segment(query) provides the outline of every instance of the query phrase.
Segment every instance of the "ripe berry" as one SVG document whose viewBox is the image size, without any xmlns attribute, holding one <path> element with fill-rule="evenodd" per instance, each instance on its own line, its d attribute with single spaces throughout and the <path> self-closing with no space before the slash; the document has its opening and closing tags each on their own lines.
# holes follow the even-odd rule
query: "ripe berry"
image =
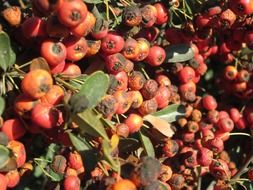
<svg viewBox="0 0 253 190">
<path fill-rule="evenodd" d="M 170 139 L 166 141 L 163 147 L 163 152 L 166 156 L 170 158 L 175 156 L 178 152 L 179 150 L 179 146 L 175 140 Z"/>
<path fill-rule="evenodd" d="M 178 76 L 181 83 L 187 83 L 191 81 L 195 78 L 195 72 L 193 68 L 188 66 L 185 67 L 179 71 Z"/>
<path fill-rule="evenodd" d="M 7 179 L 5 175 L 1 174 L 0 175 L 0 190 L 7 190 Z"/>
<path fill-rule="evenodd" d="M 203 107 L 207 110 L 215 110 L 217 107 L 218 106 L 216 101 L 214 97 L 210 95 L 207 95 L 202 98 L 202 103 Z"/>
<path fill-rule="evenodd" d="M 166 52 L 165 51 L 162 47 L 158 46 L 157 47 L 156 45 L 151 47 L 148 55 L 145 61 L 152 66 L 158 66 L 162 64 L 165 60 L 166 56 Z"/>
<path fill-rule="evenodd" d="M 220 131 L 225 132 L 231 132 L 234 128 L 234 122 L 229 118 L 223 118 L 222 120 L 221 118 L 217 124 L 218 127 Z"/>
<path fill-rule="evenodd" d="M 241 16 L 245 15 L 249 15 L 253 13 L 253 1 L 251 0 L 229 0 L 229 5 L 232 11 L 234 11 L 235 14 Z"/>
<path fill-rule="evenodd" d="M 225 79 L 229 80 L 233 80 L 236 79 L 238 71 L 237 70 L 234 66 L 229 65 L 229 66 L 226 67 L 224 73 L 224 75 Z"/>
<path fill-rule="evenodd" d="M 20 120 L 15 118 L 16 119 L 10 119 L 5 121 L 2 126 L 1 130 L 3 131 L 10 141 L 11 140 L 16 140 L 21 138 L 25 135 L 26 131 L 25 127 L 23 125 Z"/>
<path fill-rule="evenodd" d="M 134 133 L 140 130 L 140 129 L 143 124 L 143 119 L 140 115 L 136 114 L 132 114 L 134 113 L 130 114 L 125 120 L 124 123 L 129 127 L 129 131 L 130 133 Z"/>
<path fill-rule="evenodd" d="M 231 108 L 229 111 L 230 118 L 232 119 L 234 123 L 238 122 L 239 118 L 240 120 L 241 114 L 237 108 Z"/>
<path fill-rule="evenodd" d="M 208 140 L 205 144 L 205 146 L 211 150 L 215 153 L 219 153 L 223 151 L 224 149 L 224 143 L 221 138 L 219 138 L 215 137 L 215 138 Z"/>
<path fill-rule="evenodd" d="M 66 26 L 72 28 L 70 27 L 74 27 L 78 25 L 83 21 L 84 21 L 88 13 L 87 7 L 85 3 L 83 1 L 79 0 L 66 0 L 65 2 L 64 0 L 60 8 L 57 13 L 58 18 L 61 23 Z"/>
<path fill-rule="evenodd" d="M 210 166 L 209 165 L 210 172 L 215 178 L 224 180 L 225 179 L 229 179 L 231 177 L 231 173 L 228 167 L 228 164 L 224 161 L 220 159 L 216 159 L 218 160 L 213 160 Z"/>
<path fill-rule="evenodd" d="M 202 166 L 208 166 L 212 163 L 213 157 L 213 152 L 211 150 L 204 147 L 203 147 L 199 149 L 197 155 L 197 160 L 198 164 L 200 164 Z"/>
<path fill-rule="evenodd" d="M 76 176 L 67 176 L 64 180 L 63 187 L 64 185 L 64 190 L 80 190 L 80 179 Z"/>
</svg>

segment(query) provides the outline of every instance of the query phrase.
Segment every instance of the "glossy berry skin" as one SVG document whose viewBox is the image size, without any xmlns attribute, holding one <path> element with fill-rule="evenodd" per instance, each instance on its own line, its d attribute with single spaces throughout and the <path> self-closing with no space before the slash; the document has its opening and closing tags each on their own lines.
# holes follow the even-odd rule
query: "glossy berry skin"
<svg viewBox="0 0 253 190">
<path fill-rule="evenodd" d="M 239 118 L 240 120 L 241 114 L 237 108 L 231 108 L 229 111 L 230 118 L 234 121 L 232 122 L 236 122 L 234 123 L 238 122 Z"/>
<path fill-rule="evenodd" d="M 233 120 L 232 120 L 229 118 L 222 118 L 224 119 L 220 119 L 217 125 L 220 131 L 225 132 L 231 132 L 234 128 L 234 124 Z"/>
<path fill-rule="evenodd" d="M 64 180 L 63 184 L 64 190 L 80 190 L 80 179 L 76 176 L 67 176 Z"/>
<path fill-rule="evenodd" d="M 121 36 L 115 32 L 110 32 L 102 39 L 101 46 L 101 50 L 107 55 L 116 54 L 114 53 L 119 53 L 124 47 L 124 42 L 125 44 L 123 37 Z"/>
<path fill-rule="evenodd" d="M 68 61 L 65 65 L 64 70 L 63 69 L 62 73 L 64 76 L 65 77 L 70 78 L 74 78 L 80 75 L 81 75 L 81 70 L 79 66 L 73 63 L 69 62 Z"/>
<path fill-rule="evenodd" d="M 23 125 L 19 119 L 8 119 L 10 120 L 6 120 L 3 124 L 2 129 L 1 127 L 2 132 L 4 132 L 10 141 L 11 140 L 16 140 L 22 137 L 23 137 L 26 132 L 26 130 Z"/>
<path fill-rule="evenodd" d="M 178 76 L 181 83 L 187 83 L 191 81 L 195 78 L 195 73 L 194 69 L 188 66 L 185 67 L 179 71 Z"/>
<path fill-rule="evenodd" d="M 160 109 L 164 108 L 169 104 L 169 100 L 171 95 L 171 93 L 167 87 L 165 86 L 160 86 L 158 89 L 157 93 L 155 97 L 155 98 L 157 102 L 159 110 Z"/>
<path fill-rule="evenodd" d="M 118 85 L 117 86 L 115 89 L 116 90 L 127 90 L 128 82 L 128 77 L 126 72 L 124 71 L 122 71 L 120 72 L 115 75 L 115 79 L 116 79 Z"/>
<path fill-rule="evenodd" d="M 224 143 L 221 138 L 214 137 L 216 138 L 212 139 L 211 139 L 206 142 L 205 146 L 211 150 L 215 153 L 219 153 L 223 151 L 224 149 Z"/>
<path fill-rule="evenodd" d="M 21 88 L 24 94 L 33 99 L 38 99 L 45 95 L 53 85 L 53 80 L 51 75 L 47 71 L 40 69 L 35 69 L 37 70 L 33 70 L 26 74 L 21 83 Z"/>
<path fill-rule="evenodd" d="M 50 40 L 44 40 L 46 41 L 42 42 L 40 52 L 42 57 L 46 59 L 46 60 L 50 66 L 55 66 L 61 63 L 66 59 L 67 53 L 66 47 L 61 42 L 57 42 Z"/>
<path fill-rule="evenodd" d="M 220 180 L 229 179 L 231 177 L 231 173 L 228 167 L 228 164 L 224 161 L 220 159 L 216 159 L 218 160 L 213 160 L 210 166 L 209 165 L 210 173 L 217 179 L 222 179 Z"/>
<path fill-rule="evenodd" d="M 82 59 L 86 54 L 88 49 L 88 46 L 85 38 L 83 37 L 79 38 L 71 36 L 64 40 L 63 42 L 66 48 L 66 59 L 70 61 L 78 61 Z"/>
<path fill-rule="evenodd" d="M 48 129 L 59 126 L 62 121 L 59 120 L 62 120 L 62 116 L 60 111 L 53 107 L 54 106 L 48 103 L 40 103 L 36 105 L 32 111 L 32 117 L 31 117 L 33 122 L 43 128 Z"/>
<path fill-rule="evenodd" d="M 202 104 L 205 109 L 211 111 L 209 110 L 214 110 L 216 109 L 218 105 L 217 106 L 217 102 L 214 97 L 210 95 L 207 95 L 203 97 L 202 100 Z"/>
<path fill-rule="evenodd" d="M 40 18 L 36 17 L 31 17 L 29 18 L 23 22 L 21 26 L 21 30 L 23 35 L 26 39 L 31 39 L 33 38 L 46 36 L 46 26 L 45 21 Z"/>
<path fill-rule="evenodd" d="M 7 178 L 2 174 L 0 174 L 0 190 L 7 190 Z"/>
<path fill-rule="evenodd" d="M 52 105 L 56 105 L 60 103 L 63 100 L 65 92 L 64 92 L 63 88 L 57 85 L 53 85 L 51 89 L 44 95 L 46 96 L 41 97 L 41 102 L 43 102 L 48 103 Z"/>
<path fill-rule="evenodd" d="M 108 190 L 135 190 L 137 189 L 134 183 L 131 181 L 127 179 L 122 179 L 116 182 L 110 187 L 109 186 Z"/>
<path fill-rule="evenodd" d="M 211 150 L 204 147 L 203 147 L 199 149 L 197 155 L 197 160 L 198 164 L 200 164 L 202 166 L 208 166 L 212 163 L 213 157 L 213 152 Z"/>
<path fill-rule="evenodd" d="M 71 167 L 73 169 L 78 170 L 82 168 L 83 166 L 83 162 L 81 156 L 78 152 L 70 152 L 68 157 L 68 161 L 69 167 Z"/>
<path fill-rule="evenodd" d="M 132 133 L 134 133 L 140 130 L 140 129 L 143 124 L 143 119 L 140 115 L 136 114 L 130 114 L 126 119 L 124 122 L 129 128 L 129 132 Z"/>
<path fill-rule="evenodd" d="M 233 81 L 232 80 L 236 79 L 238 71 L 237 70 L 234 66 L 228 66 L 225 68 L 224 75 L 225 79 L 229 80 Z"/>
<path fill-rule="evenodd" d="M 235 127 L 240 130 L 244 130 L 247 126 L 247 121 L 244 117 L 240 117 L 238 121 L 235 123 Z"/>
<path fill-rule="evenodd" d="M 7 181 L 8 181 L 7 186 L 9 188 L 13 188 L 17 186 L 19 184 L 20 180 L 20 176 L 18 170 L 13 170 L 9 171 L 6 175 Z"/>
<path fill-rule="evenodd" d="M 88 13 L 87 7 L 85 3 L 83 1 L 79 0 L 65 0 L 62 4 L 60 9 L 58 10 L 57 15 L 60 22 L 64 25 L 68 27 L 74 27 L 81 23 L 86 17 Z"/>
<path fill-rule="evenodd" d="M 169 14 L 167 8 L 161 3 L 157 3 L 153 5 L 156 8 L 157 12 L 157 18 L 155 24 L 161 25 L 167 22 L 169 17 Z"/>
<path fill-rule="evenodd" d="M 145 61 L 150 65 L 153 66 L 158 66 L 162 64 L 165 60 L 166 56 L 166 52 L 165 51 L 162 47 L 158 46 L 152 46 L 150 49 L 149 53 Z"/>
<path fill-rule="evenodd" d="M 229 0 L 229 5 L 231 9 L 235 14 L 240 16 L 252 14 L 253 12 L 253 1 L 251 0 Z"/>
</svg>

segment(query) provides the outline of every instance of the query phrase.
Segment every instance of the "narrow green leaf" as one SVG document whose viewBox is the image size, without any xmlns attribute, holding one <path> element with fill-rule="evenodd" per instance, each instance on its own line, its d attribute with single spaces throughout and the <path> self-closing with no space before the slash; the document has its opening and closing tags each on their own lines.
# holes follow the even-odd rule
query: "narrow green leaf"
<svg viewBox="0 0 253 190">
<path fill-rule="evenodd" d="M 85 3 L 96 4 L 102 3 L 104 1 L 100 0 L 83 0 Z"/>
<path fill-rule="evenodd" d="M 69 133 L 69 137 L 72 143 L 77 151 L 83 151 L 90 150 L 91 148 L 91 147 L 88 142 L 87 143 L 85 139 L 81 139 L 72 133 L 69 132 L 68 135 Z"/>
<path fill-rule="evenodd" d="M 133 138 L 124 138 L 120 139 L 118 147 L 120 152 L 124 153 L 128 152 L 132 152 L 136 150 L 140 147 L 140 143 L 137 139 Z"/>
<path fill-rule="evenodd" d="M 0 32 L 0 67 L 5 71 L 15 63 L 16 57 L 16 56 L 13 50 L 12 50 L 9 36 L 5 32 L 1 31 L 3 32 Z"/>
<path fill-rule="evenodd" d="M 103 140 L 102 147 L 103 152 L 105 160 L 110 164 L 111 168 L 115 171 L 119 171 L 120 164 L 117 160 L 112 157 L 112 152 L 113 152 L 112 148 L 110 144 L 110 142 Z"/>
<path fill-rule="evenodd" d="M 193 58 L 194 57 L 194 53 L 190 45 L 188 44 L 170 44 L 170 45 L 166 47 L 166 52 L 167 58 L 166 56 L 166 61 L 170 63 L 183 62 L 187 61 Z"/>
<path fill-rule="evenodd" d="M 161 110 L 151 115 L 156 116 L 160 118 L 165 120 L 170 123 L 175 121 L 184 116 L 185 114 L 185 107 L 183 105 L 179 104 L 172 104 Z"/>
<path fill-rule="evenodd" d="M 100 100 L 106 93 L 107 90 L 109 86 L 109 76 L 103 72 L 101 71 L 99 71 L 94 73 L 87 78 L 84 83 L 81 87 L 79 94 L 84 95 L 85 95 L 88 100 L 88 107 L 91 108 L 95 107 Z"/>
<path fill-rule="evenodd" d="M 49 172 L 50 176 L 54 177 L 50 179 L 55 182 L 59 182 L 63 180 L 64 179 L 64 175 L 62 174 L 57 173 L 55 172 L 50 168 Z"/>
<path fill-rule="evenodd" d="M 96 113 L 91 109 L 86 109 L 86 110 L 80 113 L 72 115 L 72 120 L 79 126 L 81 134 L 87 133 L 92 136 L 98 137 L 99 136 L 103 137 L 105 140 L 109 141 L 109 139 L 105 130 L 102 122 Z"/>
<path fill-rule="evenodd" d="M 8 148 L 2 145 L 0 145 L 0 169 L 4 168 L 5 166 L 8 162 L 10 158 L 11 153 Z"/>
<path fill-rule="evenodd" d="M 5 102 L 3 98 L 1 96 L 0 98 L 0 114 L 1 116 L 3 112 L 5 107 Z"/>
<path fill-rule="evenodd" d="M 75 148 L 79 153 L 82 157 L 82 159 L 84 163 L 86 171 L 90 171 L 93 170 L 97 163 L 97 159 L 98 157 L 97 153 L 84 138 L 81 138 L 77 136 L 72 133 L 68 132 L 70 139 L 73 144 Z"/>
<path fill-rule="evenodd" d="M 152 143 L 150 139 L 147 135 L 144 129 L 142 128 L 139 132 L 140 139 L 142 143 L 144 149 L 147 155 L 147 156 L 154 157 L 155 157 L 155 151 Z"/>
</svg>

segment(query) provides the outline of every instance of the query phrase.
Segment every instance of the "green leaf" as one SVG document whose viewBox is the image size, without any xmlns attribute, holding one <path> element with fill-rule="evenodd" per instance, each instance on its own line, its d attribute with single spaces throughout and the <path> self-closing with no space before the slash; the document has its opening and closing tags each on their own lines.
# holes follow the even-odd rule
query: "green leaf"
<svg viewBox="0 0 253 190">
<path fill-rule="evenodd" d="M 175 121 L 184 116 L 185 115 L 185 111 L 186 111 L 184 106 L 180 104 L 172 104 L 161 110 L 151 115 L 156 116 L 160 118 L 165 120 L 170 123 Z"/>
<path fill-rule="evenodd" d="M 139 132 L 139 136 L 141 141 L 146 154 L 148 155 L 146 156 L 155 157 L 155 151 L 152 143 L 150 139 L 147 135 L 146 131 L 142 128 Z"/>
<path fill-rule="evenodd" d="M 119 161 L 113 158 L 112 155 L 113 150 L 111 146 L 110 142 L 103 140 L 102 145 L 103 154 L 105 159 L 110 165 L 113 170 L 118 172 L 120 167 L 120 165 Z"/>
<path fill-rule="evenodd" d="M 90 144 L 88 142 L 87 143 L 85 139 L 81 139 L 72 133 L 69 132 L 68 135 L 69 133 L 69 137 L 72 143 L 77 151 L 83 151 L 90 150 L 91 148 Z"/>
<path fill-rule="evenodd" d="M 104 1 L 100 0 L 83 0 L 85 3 L 96 4 L 102 3 Z"/>
<path fill-rule="evenodd" d="M 105 95 L 107 90 L 109 86 L 109 76 L 103 72 L 102 71 L 98 71 L 89 76 L 85 81 L 80 90 L 79 94 L 84 95 L 85 95 L 88 100 L 88 107 L 91 108 L 95 107 L 103 96 Z"/>
<path fill-rule="evenodd" d="M 123 153 L 132 152 L 136 150 L 140 147 L 140 143 L 137 139 L 131 138 L 121 138 L 119 142 L 118 149 L 119 147 L 119 151 Z"/>
<path fill-rule="evenodd" d="M 0 145 L 0 169 L 4 168 L 8 162 L 10 158 L 11 153 L 9 149 L 6 147 L 2 145 Z"/>
<path fill-rule="evenodd" d="M 1 116 L 3 112 L 5 107 L 5 102 L 3 98 L 4 97 L 0 97 L 0 114 Z"/>
<path fill-rule="evenodd" d="M 12 50 L 9 36 L 4 32 L 0 32 L 0 67 L 5 71 L 15 63 L 16 57 L 16 56 L 13 50 Z"/>
<path fill-rule="evenodd" d="M 55 172 L 51 169 L 49 171 L 50 176 L 52 176 L 51 180 L 57 182 L 59 182 L 63 180 L 64 179 L 64 175 L 63 174 L 59 174 Z"/>
<path fill-rule="evenodd" d="M 86 109 L 86 110 L 80 113 L 72 115 L 72 120 L 79 126 L 81 134 L 87 133 L 92 136 L 98 137 L 100 136 L 109 141 L 109 139 L 105 130 L 102 122 L 97 114 L 91 109 Z"/>
<path fill-rule="evenodd" d="M 166 52 L 167 58 L 166 56 L 166 61 L 170 63 L 183 62 L 187 61 L 193 58 L 194 57 L 194 53 L 190 45 L 188 44 L 170 44 L 170 45 L 166 47 Z"/>
<path fill-rule="evenodd" d="M 75 148 L 80 154 L 84 163 L 86 171 L 90 171 L 93 170 L 97 163 L 97 159 L 98 157 L 96 152 L 95 151 L 85 139 L 77 136 L 72 133 L 68 132 L 71 141 Z"/>
</svg>

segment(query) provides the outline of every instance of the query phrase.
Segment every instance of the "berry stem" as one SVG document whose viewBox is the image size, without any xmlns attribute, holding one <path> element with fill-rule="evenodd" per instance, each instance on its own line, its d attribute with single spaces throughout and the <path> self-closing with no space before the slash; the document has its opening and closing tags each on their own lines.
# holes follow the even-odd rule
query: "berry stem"
<svg viewBox="0 0 253 190">
<path fill-rule="evenodd" d="M 251 135 L 247 133 L 231 133 L 228 135 L 233 136 L 246 136 L 251 137 Z"/>
<path fill-rule="evenodd" d="M 253 161 L 253 148 L 251 148 L 251 150 L 249 154 L 249 157 L 245 163 L 240 169 L 235 176 L 233 176 L 232 180 L 236 180 L 240 178 L 240 176 L 247 172 L 249 168 L 248 167 Z M 251 144 L 252 146 L 250 147 L 253 147 L 253 130 L 251 130 Z"/>
</svg>

